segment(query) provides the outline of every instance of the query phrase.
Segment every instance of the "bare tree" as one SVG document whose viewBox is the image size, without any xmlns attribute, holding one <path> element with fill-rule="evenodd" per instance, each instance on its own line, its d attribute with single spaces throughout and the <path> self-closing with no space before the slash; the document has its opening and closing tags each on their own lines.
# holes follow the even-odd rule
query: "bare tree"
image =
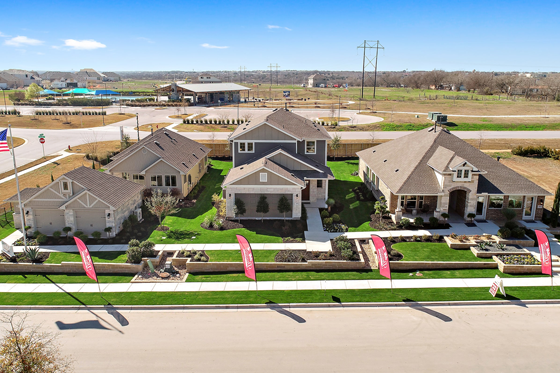
<svg viewBox="0 0 560 373">
<path fill-rule="evenodd" d="M 413 72 L 415 73 L 411 73 L 405 77 L 404 76 L 403 82 L 405 85 L 414 89 L 419 89 L 423 86 L 424 78 L 423 73 L 419 72 Z"/>
<path fill-rule="evenodd" d="M 493 77 L 491 73 L 486 73 L 473 71 L 466 76 L 465 84 L 467 89 L 476 91 L 480 94 L 492 94 Z"/>
<path fill-rule="evenodd" d="M 248 112 L 244 113 L 241 117 L 244 121 L 244 122 L 248 122 L 252 119 L 254 115 L 250 112 Z"/>
<path fill-rule="evenodd" d="M 424 79 L 428 87 L 433 86 L 437 89 L 443 84 L 447 74 L 445 71 L 441 70 L 431 70 L 433 71 L 426 72 L 424 75 Z"/>
<path fill-rule="evenodd" d="M 336 107 L 334 103 L 331 103 L 329 110 L 329 114 L 331 118 L 331 120 L 335 120 L 334 119 L 336 115 Z"/>
<path fill-rule="evenodd" d="M 94 131 L 90 131 L 92 132 L 88 132 L 82 136 L 82 138 L 84 142 L 83 147 L 88 154 L 97 155 L 99 146 L 99 142 L 101 141 L 102 137 L 98 137 L 97 133 Z"/>
<path fill-rule="evenodd" d="M 515 75 L 507 74 L 503 74 L 495 77 L 494 82 L 494 87 L 502 93 L 505 93 L 508 98 L 512 94 L 519 83 L 519 77 Z"/>
<path fill-rule="evenodd" d="M 16 312 L 9 314 L 5 314 L 0 317 L 0 321 L 8 326 L 4 327 L 6 332 L 0 343 L 0 371 L 8 373 L 63 373 L 72 371 L 72 361 L 61 355 L 60 349 L 57 340 L 57 335 L 41 331 L 39 326 L 29 326 L 26 324 L 27 314 Z"/>
<path fill-rule="evenodd" d="M 482 148 L 484 137 L 484 133 L 483 131 L 479 131 L 478 134 L 478 149 L 481 150 Z"/>
<path fill-rule="evenodd" d="M 375 144 L 375 131 L 371 131 L 369 134 L 370 138 L 372 144 Z"/>
</svg>

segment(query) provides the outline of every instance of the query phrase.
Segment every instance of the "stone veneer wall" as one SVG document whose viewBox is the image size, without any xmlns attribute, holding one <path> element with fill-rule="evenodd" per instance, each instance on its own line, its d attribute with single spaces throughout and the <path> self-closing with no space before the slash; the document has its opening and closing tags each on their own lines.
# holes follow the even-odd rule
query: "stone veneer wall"
<svg viewBox="0 0 560 373">
<path fill-rule="evenodd" d="M 63 262 L 60 264 L 54 264 L 14 263 L 8 263 L 4 262 L 0 264 L 0 273 L 51 273 L 49 274 L 60 273 L 85 274 L 82 263 L 80 262 Z M 139 264 L 119 263 L 95 263 L 96 274 L 135 274 L 143 270 L 144 262 Z"/>
<path fill-rule="evenodd" d="M 344 261 L 328 260 L 324 261 L 316 260 L 311 260 L 306 262 L 292 263 L 266 262 L 258 262 L 254 264 L 257 271 L 302 271 L 325 270 L 362 270 L 366 267 L 363 258 L 359 261 Z M 173 265 L 186 265 L 187 271 L 191 273 L 222 272 L 243 272 L 244 268 L 242 262 L 190 262 L 190 258 L 172 258 Z"/>
</svg>

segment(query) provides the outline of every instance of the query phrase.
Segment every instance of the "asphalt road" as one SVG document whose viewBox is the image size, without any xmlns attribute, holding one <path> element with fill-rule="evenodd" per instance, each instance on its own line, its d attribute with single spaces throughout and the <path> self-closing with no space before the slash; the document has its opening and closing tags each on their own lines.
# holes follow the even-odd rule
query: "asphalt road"
<svg viewBox="0 0 560 373">
<path fill-rule="evenodd" d="M 177 312 L 119 311 L 68 312 L 61 311 L 33 312 L 28 315 L 31 323 L 41 323 L 44 329 L 59 333 L 63 353 L 73 357 L 76 372 L 365 372 L 530 372 L 558 372 L 560 340 L 560 306 L 513 306 L 489 306 L 356 309 Z"/>
<path fill-rule="evenodd" d="M 13 128 L 13 135 L 27 139 L 27 143 L 17 148 L 16 152 L 18 165 L 26 164 L 42 157 L 43 151 L 37 136 L 42 133 L 46 136 L 45 149 L 45 154 L 49 155 L 67 149 L 68 145 L 75 146 L 97 139 L 99 141 L 116 140 L 120 139 L 120 127 L 123 126 L 125 132 L 133 138 L 137 138 L 137 133 L 133 129 L 136 125 L 136 117 L 107 126 L 85 129 L 61 130 L 27 129 Z M 497 139 L 501 138 L 516 139 L 541 139 L 560 138 L 560 131 L 455 131 L 456 135 L 464 139 L 478 139 L 482 132 L 484 139 Z M 167 118 L 168 116 L 184 112 L 182 108 L 171 108 L 163 110 L 154 110 L 154 108 L 122 108 L 123 112 L 138 113 L 139 125 L 164 122 L 177 123 L 181 120 Z M 210 118 L 216 118 L 225 112 L 231 118 L 237 118 L 237 108 L 216 108 L 188 107 L 186 113 L 208 113 Z M 196 140 L 210 140 L 213 135 L 216 140 L 225 140 L 230 134 L 226 132 L 192 132 L 182 134 Z M 394 139 L 412 133 L 405 131 L 376 131 L 373 135 L 375 139 Z M 344 140 L 372 139 L 371 132 L 358 132 L 336 132 Z M 13 169 L 10 153 L 0 153 L 0 173 Z M 257 115 L 269 109 L 254 109 L 240 108 L 240 118 L 246 111 Z M 310 115 L 316 116 L 321 114 L 329 115 L 327 110 L 321 113 L 313 109 L 306 112 Z M 342 110 L 340 115 L 345 116 L 356 117 L 355 111 L 346 111 Z M 25 107 L 19 109 L 25 114 L 30 114 L 35 109 Z M 119 112 L 119 107 L 112 107 L 106 110 L 110 113 Z M 148 136 L 149 132 L 140 132 L 140 137 Z M 306 110 L 297 110 L 301 114 L 305 114 Z M 372 122 L 370 116 L 367 121 Z M 361 114 L 359 117 L 368 117 Z"/>
</svg>

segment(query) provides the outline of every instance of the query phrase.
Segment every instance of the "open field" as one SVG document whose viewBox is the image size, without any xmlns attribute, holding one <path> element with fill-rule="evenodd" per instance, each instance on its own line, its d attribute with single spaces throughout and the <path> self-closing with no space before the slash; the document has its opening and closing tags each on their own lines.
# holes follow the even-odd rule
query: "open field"
<svg viewBox="0 0 560 373">
<path fill-rule="evenodd" d="M 91 142 L 76 146 L 70 149 L 65 151 L 67 152 L 79 154 L 95 154 L 101 157 L 105 157 L 108 152 L 120 151 L 121 147 L 121 142 L 118 140 L 113 140 L 109 141 L 105 141 Z M 134 143 L 138 140 L 132 140 L 131 138 L 130 143 Z"/>
<path fill-rule="evenodd" d="M 38 116 L 34 117 L 30 115 L 26 115 L 22 116 L 6 116 L 0 117 L 0 127 L 6 127 L 8 122 L 15 128 L 49 129 L 67 129 L 84 128 L 99 127 L 103 125 L 103 119 L 101 115 L 97 116 L 82 116 L 81 120 L 79 115 L 77 116 L 68 116 L 69 124 L 64 124 L 65 119 L 64 116 Z M 120 114 L 114 113 L 105 116 L 105 125 L 116 123 L 127 119 L 135 117 L 135 114 L 127 113 Z"/>
<path fill-rule="evenodd" d="M 34 161 L 18 167 L 18 171 L 20 172 L 35 166 L 49 160 L 57 157 L 57 155 L 53 155 L 55 156 L 47 156 L 44 158 L 40 158 Z M 13 170 L 12 170 L 0 174 L 0 179 L 10 176 L 14 174 Z"/>
</svg>

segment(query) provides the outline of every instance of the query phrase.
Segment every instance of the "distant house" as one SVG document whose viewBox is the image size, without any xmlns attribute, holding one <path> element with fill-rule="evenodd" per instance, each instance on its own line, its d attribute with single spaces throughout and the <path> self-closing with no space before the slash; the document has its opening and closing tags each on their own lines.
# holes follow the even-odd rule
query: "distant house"
<svg viewBox="0 0 560 373">
<path fill-rule="evenodd" d="M 38 85 L 42 85 L 42 80 L 38 73 L 37 72 L 17 69 L 11 69 L 3 71 L 19 79 L 23 82 L 22 86 L 26 87 L 34 83 Z"/>
<path fill-rule="evenodd" d="M 67 82 L 59 81 L 60 80 L 56 80 L 52 82 L 51 81 L 50 86 L 51 88 L 60 89 L 66 88 L 68 87 Z"/>
<path fill-rule="evenodd" d="M 42 188 L 27 188 L 21 191 L 21 197 L 25 223 L 33 231 L 38 231 L 49 236 L 56 231 L 61 231 L 65 227 L 72 227 L 72 232 L 81 231 L 89 235 L 96 231 L 104 233 L 105 228 L 111 227 L 113 236 L 122 229 L 122 222 L 132 214 L 136 214 L 138 218 L 142 219 L 141 208 L 143 186 L 126 180 L 85 167 L 80 167 L 61 176 L 48 185 Z M 21 228 L 21 221 L 17 194 L 5 200 L 14 204 L 14 223 L 17 228 Z"/>
<path fill-rule="evenodd" d="M 122 80 L 122 77 L 119 75 L 113 72 L 103 72 L 102 74 L 104 77 L 104 81 L 106 81 L 117 82 Z"/>
<path fill-rule="evenodd" d="M 545 197 L 552 194 L 441 127 L 431 127 L 377 146 L 357 152 L 359 159 L 359 176 L 372 191 L 377 198 L 384 196 L 387 201 L 389 210 L 397 221 L 405 214 L 411 217 L 421 213 L 428 213 L 439 218 L 443 212 L 465 219 L 469 213 L 474 213 L 477 219 L 503 219 L 502 210 L 509 207 L 515 210 L 519 220 L 534 220 L 542 218 Z"/>
<path fill-rule="evenodd" d="M 271 210 L 263 218 L 279 218 L 284 216 L 277 211 L 278 200 L 285 195 L 292 206 L 292 212 L 285 217 L 295 219 L 301 218 L 301 203 L 309 203 L 323 207 L 328 196 L 328 181 L 335 179 L 330 169 L 326 164 L 327 156 L 327 142 L 332 139 L 325 129 L 309 120 L 284 109 L 280 109 L 253 119 L 246 124 L 238 126 L 230 138 L 230 146 L 233 156 L 233 166 L 222 183 L 223 193 L 226 200 L 226 217 L 235 217 L 234 208 L 236 198 L 245 202 L 246 212 L 241 218 L 250 219 L 260 218 L 261 214 L 256 211 L 258 200 L 263 194 L 267 198 Z"/>
<path fill-rule="evenodd" d="M 308 77 L 308 87 L 321 87 L 322 84 L 324 88 L 327 86 L 327 78 L 324 76 L 320 74 L 315 74 Z"/>
<path fill-rule="evenodd" d="M 105 166 L 106 172 L 141 185 L 145 188 L 160 189 L 166 193 L 172 189 L 177 189 L 182 195 L 186 196 L 200 180 L 207 170 L 209 148 L 175 132 L 168 131 L 164 128 L 156 131 L 143 139 L 112 158 L 111 162 Z"/>
<path fill-rule="evenodd" d="M 0 72 L 0 83 L 3 87 L 4 88 L 16 88 L 23 87 L 24 85 L 23 80 L 15 76 L 5 72 Z"/>
<path fill-rule="evenodd" d="M 210 83 L 222 83 L 222 81 L 218 78 L 214 77 L 210 75 L 200 75 L 195 83 L 201 84 Z"/>
</svg>

